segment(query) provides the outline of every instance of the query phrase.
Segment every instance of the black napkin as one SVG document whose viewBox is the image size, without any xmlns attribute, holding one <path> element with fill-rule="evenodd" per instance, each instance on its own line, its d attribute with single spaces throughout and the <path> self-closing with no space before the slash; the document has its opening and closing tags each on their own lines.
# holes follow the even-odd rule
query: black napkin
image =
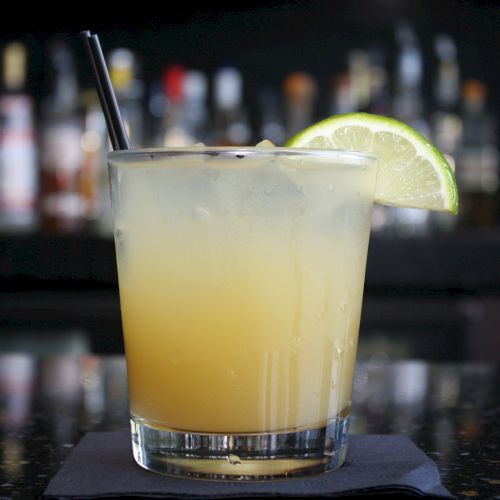
<svg viewBox="0 0 500 500">
<path fill-rule="evenodd" d="M 292 497 L 315 496 L 324 497 L 369 494 L 388 494 L 395 493 L 420 496 L 453 497 L 441 484 L 438 470 L 434 462 L 429 458 L 406 437 L 398 435 L 350 435 L 346 462 L 339 470 L 301 478 L 255 482 L 213 481 L 169 477 L 144 470 L 134 462 L 131 450 L 130 433 L 125 431 L 86 434 L 67 458 L 59 472 L 50 482 L 44 494 L 46 498 L 67 498 L 124 497 L 203 498 L 230 498 L 268 496 L 288 496 Z"/>
</svg>

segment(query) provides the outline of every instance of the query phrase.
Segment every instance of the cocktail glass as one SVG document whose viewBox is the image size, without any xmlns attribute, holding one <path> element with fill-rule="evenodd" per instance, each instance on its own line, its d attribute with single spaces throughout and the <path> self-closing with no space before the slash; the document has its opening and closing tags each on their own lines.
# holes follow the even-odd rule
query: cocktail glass
<svg viewBox="0 0 500 500">
<path fill-rule="evenodd" d="M 192 148 L 115 151 L 109 157 L 115 240 L 129 388 L 133 450 L 136 461 L 145 468 L 166 474 L 216 479 L 262 479 L 309 474 L 337 468 L 345 459 L 359 323 L 376 175 L 376 159 L 368 154 L 336 150 L 273 148 Z"/>
</svg>

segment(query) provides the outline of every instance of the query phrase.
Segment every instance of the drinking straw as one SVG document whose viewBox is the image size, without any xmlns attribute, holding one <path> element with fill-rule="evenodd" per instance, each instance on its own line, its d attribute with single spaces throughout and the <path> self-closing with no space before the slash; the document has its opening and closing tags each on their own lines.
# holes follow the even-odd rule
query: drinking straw
<svg viewBox="0 0 500 500">
<path fill-rule="evenodd" d="M 84 41 L 93 69 L 96 82 L 96 87 L 103 112 L 105 117 L 109 135 L 112 143 L 113 150 L 119 150 L 130 149 L 128 137 L 118 105 L 101 47 L 99 41 L 98 36 L 87 31 L 82 31 L 81 35 Z"/>
</svg>

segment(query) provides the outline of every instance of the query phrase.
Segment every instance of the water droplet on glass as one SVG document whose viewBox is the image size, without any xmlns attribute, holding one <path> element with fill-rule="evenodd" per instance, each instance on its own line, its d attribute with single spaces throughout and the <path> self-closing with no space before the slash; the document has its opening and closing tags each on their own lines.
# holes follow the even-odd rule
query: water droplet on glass
<svg viewBox="0 0 500 500">
<path fill-rule="evenodd" d="M 298 351 L 301 347 L 302 343 L 302 338 L 300 337 L 293 337 L 292 342 L 293 349 L 294 351 Z"/>
<path fill-rule="evenodd" d="M 347 304 L 345 303 L 341 303 L 339 307 L 340 311 L 344 314 L 347 312 Z"/>
<path fill-rule="evenodd" d="M 328 192 L 332 192 L 334 191 L 334 187 L 333 185 L 329 185 L 327 189 Z"/>
<path fill-rule="evenodd" d="M 272 190 L 270 189 L 266 189 L 265 191 L 265 195 L 267 196 L 271 196 L 272 194 Z"/>
</svg>

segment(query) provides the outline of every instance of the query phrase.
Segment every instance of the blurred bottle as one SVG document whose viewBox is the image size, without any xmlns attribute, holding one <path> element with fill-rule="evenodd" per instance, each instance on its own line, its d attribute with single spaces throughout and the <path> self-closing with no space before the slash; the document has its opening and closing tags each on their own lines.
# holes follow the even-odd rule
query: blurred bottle
<svg viewBox="0 0 500 500">
<path fill-rule="evenodd" d="M 74 232 L 82 229 L 85 218 L 85 201 L 81 189 L 81 180 L 83 153 L 80 142 L 82 134 L 82 127 L 78 107 L 78 85 L 73 57 L 67 46 L 61 42 L 56 42 L 51 45 L 49 53 L 50 66 L 50 93 L 45 99 L 42 105 L 41 162 L 42 169 L 41 184 L 41 208 L 44 229 L 57 232 Z"/>
<path fill-rule="evenodd" d="M 164 76 L 164 111 L 163 126 L 161 130 L 161 142 L 162 146 L 177 147 L 187 146 L 207 141 L 207 110 L 206 106 L 207 90 L 207 79 L 203 72 L 192 70 L 187 70 L 178 64 L 167 69 Z"/>
<path fill-rule="evenodd" d="M 332 82 L 331 90 L 330 107 L 331 115 L 338 114 L 348 113 L 357 111 L 357 102 L 350 76 L 346 73 L 341 73 L 334 78 Z"/>
<path fill-rule="evenodd" d="M 287 75 L 283 83 L 283 89 L 285 100 L 285 128 L 287 140 L 314 122 L 314 106 L 317 90 L 317 85 L 315 79 L 309 74 L 302 72 L 293 72 Z"/>
<path fill-rule="evenodd" d="M 82 102 L 84 111 L 83 132 L 81 139 L 81 146 L 83 153 L 81 176 L 80 182 L 84 205 L 84 217 L 88 227 L 104 235 L 112 235 L 111 209 L 106 158 L 107 153 L 110 149 L 105 120 L 96 93 L 92 90 L 88 90 L 82 93 Z"/>
<path fill-rule="evenodd" d="M 462 143 L 458 154 L 456 171 L 458 184 L 461 197 L 460 201 L 459 222 L 464 227 L 491 227 L 495 226 L 498 207 L 497 193 L 499 182 L 498 166 L 499 158 L 496 131 L 496 124 L 492 116 L 486 109 L 487 93 L 487 87 L 482 81 L 474 80 L 467 80 L 462 87 L 462 106 L 463 134 Z"/>
<path fill-rule="evenodd" d="M 29 231 L 35 229 L 38 224 L 38 217 L 36 207 L 36 201 L 38 189 L 38 176 L 34 127 L 33 104 L 32 98 L 25 91 L 27 63 L 27 52 L 25 46 L 18 42 L 12 42 L 5 47 L 3 55 L 3 90 L 0 96 L 0 229 L 11 231 Z"/>
<path fill-rule="evenodd" d="M 214 94 L 214 122 L 215 132 L 214 143 L 219 146 L 242 145 L 248 145 L 251 139 L 251 132 L 246 111 L 243 105 L 243 82 L 241 74 L 236 68 L 227 66 L 218 69 L 214 76 L 213 88 Z"/>
<path fill-rule="evenodd" d="M 430 137 L 430 128 L 425 116 L 424 104 L 422 88 L 423 78 L 423 58 L 421 48 L 415 32 L 412 26 L 406 22 L 399 22 L 396 28 L 397 57 L 396 64 L 396 72 L 395 91 L 393 103 L 393 112 L 395 117 L 410 125 L 426 136 Z"/>
<path fill-rule="evenodd" d="M 368 111 L 368 107 L 370 102 L 371 92 L 371 71 L 369 57 L 366 51 L 359 49 L 349 51 L 348 56 L 349 77 L 356 109 L 358 111 Z"/>
<path fill-rule="evenodd" d="M 423 60 L 421 48 L 416 35 L 411 25 L 403 21 L 396 26 L 396 34 L 397 52 L 395 92 L 393 102 L 393 113 L 395 117 L 408 124 L 426 136 L 430 138 L 430 128 L 425 116 L 422 88 L 423 70 Z M 392 226 L 397 233 L 404 236 L 422 236 L 428 233 L 429 212 L 427 210 L 403 208 L 389 209 L 391 213 L 389 227 Z"/>
<path fill-rule="evenodd" d="M 391 115 L 391 96 L 389 84 L 389 79 L 386 67 L 384 52 L 379 48 L 372 46 L 368 52 L 369 60 L 369 101 L 367 111 L 371 113 L 387 116 Z"/>
<path fill-rule="evenodd" d="M 460 91 L 459 70 L 456 45 L 453 39 L 447 35 L 441 34 L 434 39 L 434 49 L 438 64 L 436 73 L 437 77 L 434 83 L 434 110 L 431 116 L 432 140 L 445 156 L 450 165 L 454 170 L 461 140 L 463 127 L 461 118 L 459 114 L 459 95 Z M 430 224 L 432 228 L 441 231 L 450 231 L 454 229 L 457 222 L 457 218 L 448 214 L 433 211 L 430 215 Z"/>
<path fill-rule="evenodd" d="M 189 135 L 185 125 L 184 104 L 184 94 L 185 68 L 179 65 L 175 65 L 166 69 L 163 76 L 164 101 L 165 105 L 163 125 L 161 132 L 161 145 L 169 147 L 178 147 L 187 146 L 193 143 Z"/>
<path fill-rule="evenodd" d="M 110 74 L 112 82 L 129 137 L 132 148 L 139 148 L 144 146 L 144 127 L 143 108 L 144 86 L 143 82 L 139 77 L 139 64 L 137 59 L 133 52 L 125 48 L 120 48 L 112 51 L 109 58 Z"/>
<path fill-rule="evenodd" d="M 147 118 L 146 122 L 147 128 L 146 135 L 153 141 L 147 146 L 156 147 L 162 147 L 164 134 L 163 130 L 164 126 L 163 126 L 166 107 L 166 98 L 165 98 L 162 79 L 156 78 L 150 82 L 148 87 L 147 114 Z"/>
<path fill-rule="evenodd" d="M 187 70 L 184 79 L 184 110 L 185 124 L 191 143 L 208 143 L 208 111 L 207 107 L 208 89 L 208 79 L 206 74 L 197 70 Z"/>
<path fill-rule="evenodd" d="M 272 89 L 268 88 L 265 88 L 260 90 L 258 98 L 261 119 L 258 140 L 262 140 L 267 139 L 277 146 L 283 145 L 285 141 L 285 131 L 283 121 L 281 117 L 279 98 L 278 94 Z"/>
</svg>

